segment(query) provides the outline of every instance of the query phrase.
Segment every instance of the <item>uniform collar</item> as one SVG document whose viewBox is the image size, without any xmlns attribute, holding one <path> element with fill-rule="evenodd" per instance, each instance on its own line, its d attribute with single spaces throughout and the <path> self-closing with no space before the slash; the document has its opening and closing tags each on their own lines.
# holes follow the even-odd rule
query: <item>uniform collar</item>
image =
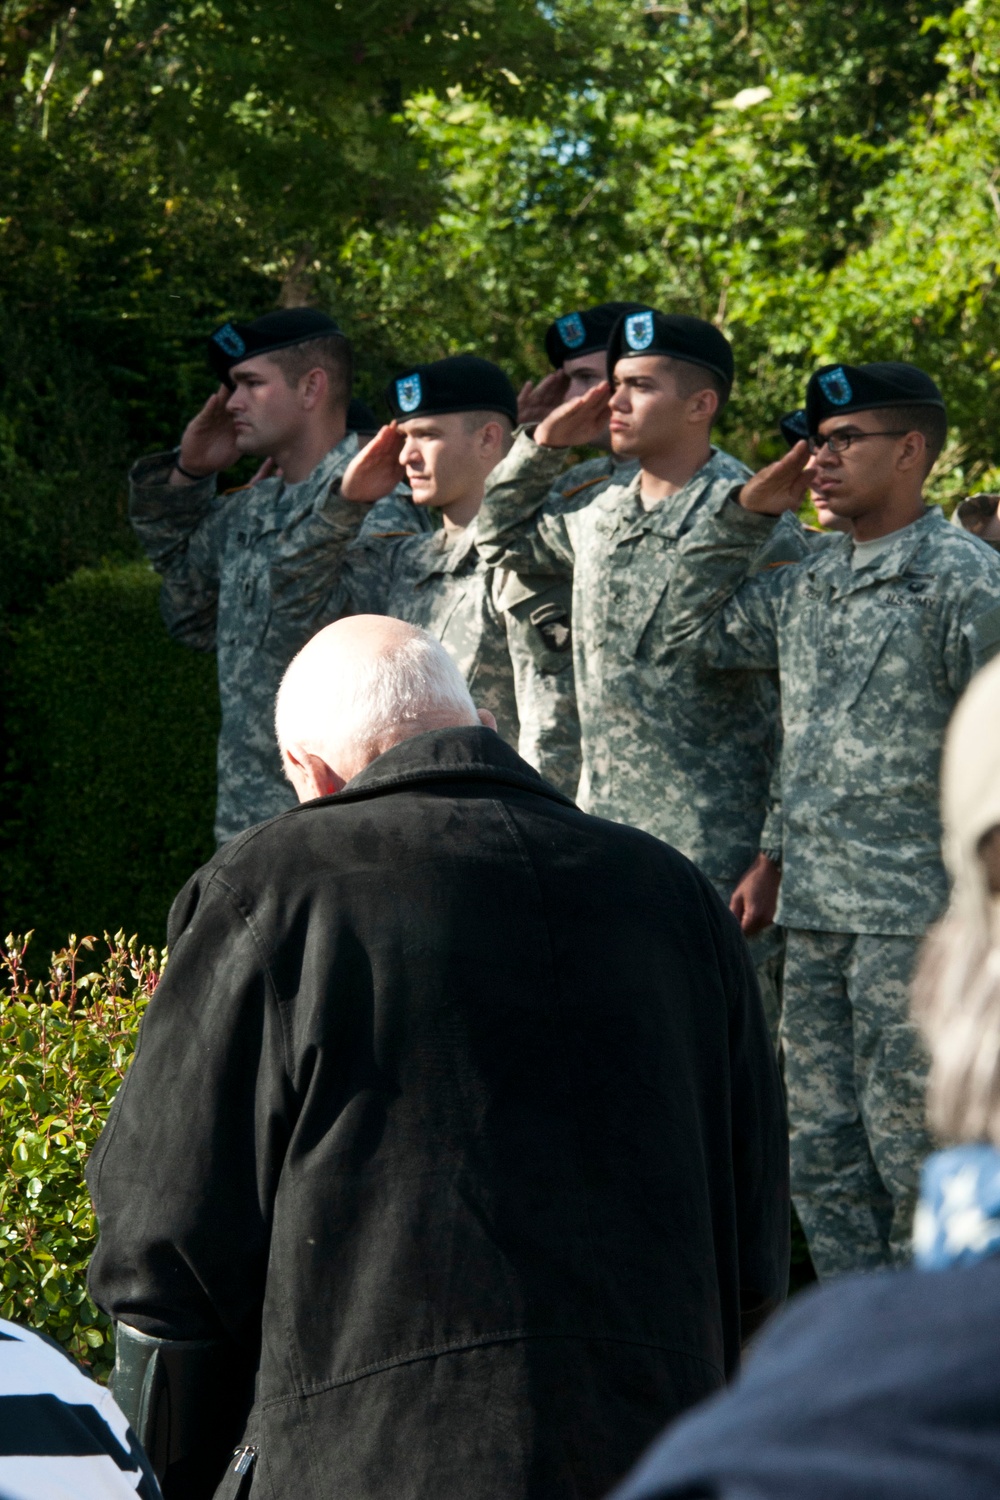
<svg viewBox="0 0 1000 1500">
<path fill-rule="evenodd" d="M 459 532 L 443 526 L 429 537 L 430 545 L 429 549 L 431 561 L 427 571 L 434 574 L 450 574 L 460 570 L 476 550 L 476 518 L 470 524 Z"/>
<path fill-rule="evenodd" d="M 641 471 L 637 471 L 628 483 L 626 491 L 631 512 L 625 533 L 629 538 L 649 531 L 667 537 L 675 537 L 681 533 L 692 511 L 703 497 L 707 489 L 721 476 L 736 483 L 748 473 L 737 460 L 713 446 L 709 458 L 681 489 L 658 503 L 649 511 L 644 509 L 640 496 Z"/>
<path fill-rule="evenodd" d="M 358 451 L 359 445 L 357 432 L 347 432 L 342 440 L 327 452 L 307 477 L 294 485 L 285 485 L 281 479 L 277 483 L 276 496 L 284 497 L 290 495 L 295 496 L 311 494 L 342 475 L 351 460 Z"/>
<path fill-rule="evenodd" d="M 889 547 L 870 565 L 860 569 L 854 569 L 852 565 L 852 540 L 845 535 L 837 545 L 824 549 L 816 554 L 809 571 L 815 571 L 830 561 L 850 574 L 839 591 L 845 593 L 861 589 L 875 582 L 889 580 L 903 575 L 926 540 L 933 540 L 935 531 L 948 524 L 939 506 L 930 506 L 918 520 L 901 529 Z"/>
</svg>

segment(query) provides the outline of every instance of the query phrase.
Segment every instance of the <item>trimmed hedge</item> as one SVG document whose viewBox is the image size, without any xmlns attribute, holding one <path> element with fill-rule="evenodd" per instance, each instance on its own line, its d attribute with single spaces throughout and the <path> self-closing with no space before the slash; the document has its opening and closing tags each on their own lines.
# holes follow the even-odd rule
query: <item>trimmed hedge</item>
<svg viewBox="0 0 1000 1500">
<path fill-rule="evenodd" d="M 214 654 L 200 654 L 169 640 L 158 612 L 159 579 L 146 564 L 132 563 L 82 570 L 50 590 L 41 611 L 18 630 L 5 686 L 5 712 L 8 748 L 0 889 L 3 913 L 1 931 L 36 929 L 38 947 L 60 947 L 67 932 L 134 931 L 143 942 L 163 943 L 169 903 L 185 880 L 212 852 L 218 700 Z"/>
</svg>

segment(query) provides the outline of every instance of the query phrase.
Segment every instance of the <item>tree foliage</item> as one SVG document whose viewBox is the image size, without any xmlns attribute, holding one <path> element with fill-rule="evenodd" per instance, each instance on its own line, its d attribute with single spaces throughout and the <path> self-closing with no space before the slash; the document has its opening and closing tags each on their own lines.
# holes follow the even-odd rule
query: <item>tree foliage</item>
<svg viewBox="0 0 1000 1500">
<path fill-rule="evenodd" d="M 935 481 L 940 499 L 1000 480 L 1000 442 L 991 402 L 1000 349 L 997 273 L 1000 214 L 1000 10 L 989 0 L 661 0 L 33 0 L 0 0 L 0 590 L 0 624 L 44 607 L 48 588 L 81 566 L 136 556 L 125 518 L 125 471 L 132 455 L 173 443 L 185 416 L 210 391 L 202 339 L 215 322 L 309 300 L 333 309 L 357 343 L 361 393 L 374 403 L 398 363 L 470 348 L 494 355 L 519 379 L 544 369 L 543 330 L 551 316 L 605 297 L 634 297 L 714 319 L 734 341 L 739 379 L 720 432 L 724 445 L 753 462 L 778 453 L 777 415 L 800 401 L 809 369 L 826 359 L 913 358 L 939 377 L 949 401 L 954 432 Z"/>
</svg>

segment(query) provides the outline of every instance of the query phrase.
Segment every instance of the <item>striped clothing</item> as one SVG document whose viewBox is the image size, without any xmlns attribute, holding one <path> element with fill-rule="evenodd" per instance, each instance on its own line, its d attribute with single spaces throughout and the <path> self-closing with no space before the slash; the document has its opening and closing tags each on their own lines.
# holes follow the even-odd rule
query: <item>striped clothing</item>
<svg viewBox="0 0 1000 1500">
<path fill-rule="evenodd" d="M 146 1500 L 159 1500 L 160 1490 L 145 1455 L 108 1390 L 90 1379 L 56 1344 L 19 1325 L 0 1319 L 0 1500 Z"/>
</svg>

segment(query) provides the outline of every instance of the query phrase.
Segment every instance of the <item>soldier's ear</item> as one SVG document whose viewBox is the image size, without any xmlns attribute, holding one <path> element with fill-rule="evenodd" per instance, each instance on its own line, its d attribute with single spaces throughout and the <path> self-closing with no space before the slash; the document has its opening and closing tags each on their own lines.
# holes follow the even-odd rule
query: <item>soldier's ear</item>
<svg viewBox="0 0 1000 1500">
<path fill-rule="evenodd" d="M 326 403 L 329 387 L 329 379 L 326 371 L 321 367 L 315 367 L 302 377 L 300 388 L 303 404 L 306 410 L 311 410 Z"/>
</svg>

